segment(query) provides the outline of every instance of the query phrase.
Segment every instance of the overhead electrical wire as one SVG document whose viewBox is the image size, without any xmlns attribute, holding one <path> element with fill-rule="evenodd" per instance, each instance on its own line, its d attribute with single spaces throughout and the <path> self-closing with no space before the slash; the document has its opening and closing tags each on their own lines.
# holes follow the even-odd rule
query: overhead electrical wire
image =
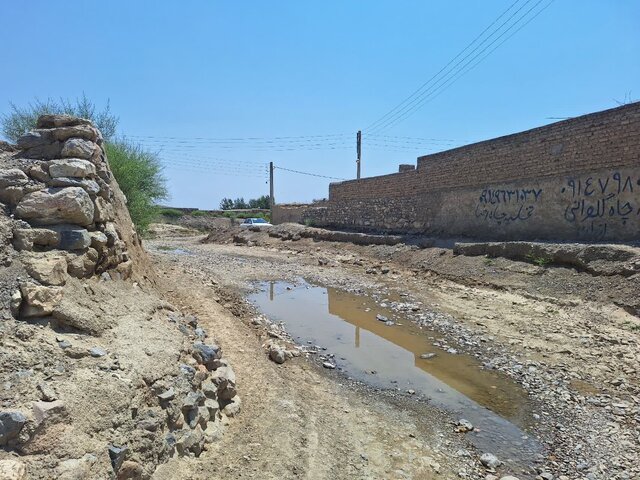
<svg viewBox="0 0 640 480">
<path fill-rule="evenodd" d="M 483 57 L 482 54 L 522 21 L 545 0 L 540 0 L 532 7 L 514 21 L 492 41 L 478 52 L 474 53 L 506 25 L 533 0 L 528 0 L 523 4 L 504 22 L 494 30 L 467 54 L 450 68 L 448 67 L 477 42 L 486 32 L 519 3 L 520 0 L 516 0 L 479 35 L 471 42 L 437 73 L 424 83 L 408 97 L 395 107 L 370 125 L 367 130 L 371 133 L 378 133 L 394 126 L 417 110 L 429 100 L 433 99 L 459 78 L 477 65 L 546 9 L 554 0 L 550 2 L 537 12 L 515 31 Z M 480 57 L 482 58 L 465 71 L 465 68 Z M 472 57 L 467 62 L 460 66 L 468 57 Z"/>
<path fill-rule="evenodd" d="M 310 176 L 330 179 L 339 180 L 343 181 L 348 179 L 342 178 L 329 176 L 313 173 L 296 170 L 290 169 L 284 167 L 278 166 L 274 166 L 274 169 L 277 169 L 304 175 Z"/>
</svg>

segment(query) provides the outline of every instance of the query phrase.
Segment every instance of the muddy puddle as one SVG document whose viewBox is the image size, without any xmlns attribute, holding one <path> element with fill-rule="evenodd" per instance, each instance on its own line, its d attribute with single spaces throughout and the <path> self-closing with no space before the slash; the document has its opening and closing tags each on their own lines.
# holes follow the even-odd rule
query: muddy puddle
<svg viewBox="0 0 640 480">
<path fill-rule="evenodd" d="M 478 360 L 468 355 L 448 353 L 432 345 L 443 334 L 418 327 L 400 313 L 379 306 L 372 298 L 335 289 L 310 285 L 305 283 L 266 282 L 259 285 L 260 289 L 248 298 L 271 320 L 284 323 L 286 329 L 299 344 L 311 344 L 326 348 L 326 354 L 335 354 L 335 364 L 350 376 L 376 387 L 415 391 L 417 395 L 426 396 L 433 405 L 452 413 L 455 419 L 463 418 L 469 420 L 475 427 L 474 431 L 464 434 L 480 451 L 493 453 L 506 462 L 510 471 L 524 474 L 523 468 L 532 464 L 533 457 L 540 452 L 540 447 L 527 431 L 532 413 L 525 391 L 507 377 L 494 372 L 481 369 Z M 395 323 L 392 327 L 377 319 L 377 315 L 383 315 Z M 425 360 L 421 355 L 436 353 L 434 357 Z"/>
</svg>

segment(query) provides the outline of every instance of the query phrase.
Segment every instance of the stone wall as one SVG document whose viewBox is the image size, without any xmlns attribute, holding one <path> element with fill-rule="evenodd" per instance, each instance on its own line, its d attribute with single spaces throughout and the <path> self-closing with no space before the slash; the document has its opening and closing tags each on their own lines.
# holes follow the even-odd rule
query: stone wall
<svg viewBox="0 0 640 480">
<path fill-rule="evenodd" d="M 12 243 L 29 278 L 20 282 L 19 288 L 12 296 L 12 309 L 16 316 L 28 318 L 49 316 L 64 317 L 62 309 L 63 287 L 69 277 L 86 278 L 103 274 L 111 278 L 126 278 L 131 275 L 132 265 L 125 238 L 133 240 L 136 236 L 124 204 L 125 200 L 113 179 L 106 157 L 100 132 L 87 120 L 61 115 L 45 115 L 38 119 L 37 128 L 18 139 L 18 152 L 3 161 L 0 167 L 0 199 L 11 220 Z M 120 203 L 118 208 L 121 219 L 116 219 L 116 207 Z"/>
<path fill-rule="evenodd" d="M 610 241 L 640 240 L 640 102 L 522 132 L 418 158 L 417 169 L 382 176 L 331 184 L 326 208 L 305 212 L 302 217 L 312 219 L 314 224 L 327 227 L 497 239 L 536 239 Z"/>
</svg>

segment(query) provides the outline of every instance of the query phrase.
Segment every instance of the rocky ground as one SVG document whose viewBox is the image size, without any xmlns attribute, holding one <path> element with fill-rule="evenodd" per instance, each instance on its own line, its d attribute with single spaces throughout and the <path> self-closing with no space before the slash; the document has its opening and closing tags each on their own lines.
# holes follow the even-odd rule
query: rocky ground
<svg viewBox="0 0 640 480">
<path fill-rule="evenodd" d="M 401 294 L 404 300 L 393 305 L 417 322 L 443 332 L 442 347 L 453 347 L 482 359 L 485 368 L 494 369 L 514 379 L 528 391 L 532 401 L 532 433 L 544 444 L 544 456 L 532 460 L 527 478 L 594 479 L 637 479 L 640 437 L 639 357 L 640 321 L 637 316 L 638 274 L 600 275 L 550 264 L 454 254 L 452 248 L 420 248 L 403 244 L 370 246 L 308 239 L 295 228 L 277 227 L 271 234 L 223 229 L 213 233 L 208 244 L 200 243 L 201 237 L 162 236 L 163 227 L 158 227 L 158 238 L 147 243 L 162 273 L 160 282 L 169 296 L 186 306 L 191 294 L 199 297 L 196 307 L 221 313 L 223 338 L 233 338 L 233 353 L 229 354 L 238 372 L 239 383 L 247 389 L 243 406 L 268 418 L 285 416 L 295 421 L 257 422 L 252 412 L 219 444 L 245 444 L 239 455 L 218 451 L 210 457 L 217 469 L 265 478 L 275 478 L 285 463 L 291 478 L 431 478 L 434 474 L 444 478 L 499 478 L 510 473 L 498 468 L 496 477 L 479 462 L 481 452 L 459 457 L 460 449 L 470 449 L 462 435 L 456 433 L 446 414 L 405 395 L 386 395 L 353 385 L 334 371 L 328 373 L 299 357 L 278 366 L 267 359 L 268 329 L 250 323 L 255 314 L 241 300 L 255 280 L 306 278 L 313 283 L 379 294 L 378 298 Z M 275 442 L 249 442 L 248 435 L 279 438 L 282 448 Z M 209 468 L 200 462 L 189 467 L 195 476 Z M 303 430 L 306 436 L 297 439 L 304 449 L 288 447 Z M 360 422 L 370 422 L 378 428 L 362 428 Z M 337 444 L 331 438 L 346 430 Z M 429 307 L 414 312 L 411 304 Z M 420 451 L 426 459 L 416 463 Z"/>
<path fill-rule="evenodd" d="M 165 300 L 157 290 L 157 279 L 125 206 L 126 200 L 110 170 L 100 132 L 87 120 L 61 115 L 45 115 L 38 118 L 38 128 L 19 138 L 17 147 L 0 143 L 0 478 L 4 480 L 48 479 L 150 479 L 157 466 L 175 457 L 197 457 L 221 436 L 225 427 L 241 409 L 234 373 L 213 333 L 204 329 L 195 315 L 187 315 Z"/>
</svg>

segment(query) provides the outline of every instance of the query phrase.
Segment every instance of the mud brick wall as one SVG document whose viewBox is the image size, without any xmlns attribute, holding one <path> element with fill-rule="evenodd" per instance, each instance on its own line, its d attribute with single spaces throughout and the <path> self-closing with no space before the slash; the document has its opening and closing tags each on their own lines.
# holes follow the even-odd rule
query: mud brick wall
<svg viewBox="0 0 640 480">
<path fill-rule="evenodd" d="M 635 103 L 575 118 L 526 131 L 418 158 L 416 170 L 382 176 L 331 184 L 326 209 L 304 212 L 303 218 L 310 218 L 316 224 L 330 227 L 496 239 L 530 239 L 616 241 L 640 240 L 640 103 Z"/>
</svg>

